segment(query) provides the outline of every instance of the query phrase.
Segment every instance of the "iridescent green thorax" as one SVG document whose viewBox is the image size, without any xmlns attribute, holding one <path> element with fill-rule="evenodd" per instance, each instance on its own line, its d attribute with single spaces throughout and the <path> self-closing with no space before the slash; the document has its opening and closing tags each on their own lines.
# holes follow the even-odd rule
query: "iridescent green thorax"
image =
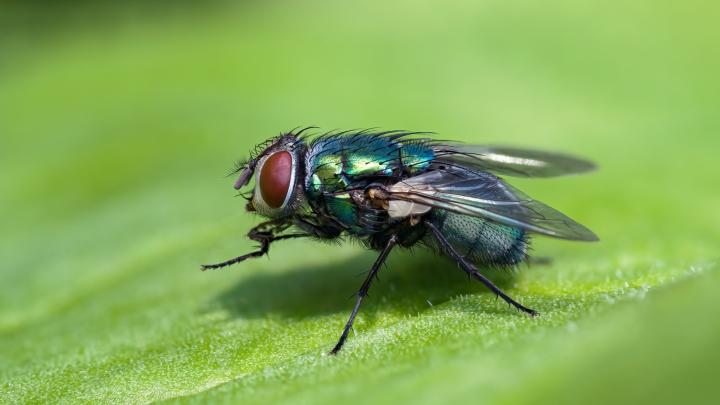
<svg viewBox="0 0 720 405">
<path fill-rule="evenodd" d="M 434 152 L 425 140 L 405 139 L 394 137 L 364 134 L 362 135 L 328 136 L 317 139 L 309 146 L 305 164 L 306 168 L 306 190 L 311 196 L 316 197 L 323 193 L 331 193 L 345 191 L 363 181 L 377 177 L 387 177 L 402 178 L 420 173 L 427 169 L 434 157 Z"/>
<path fill-rule="evenodd" d="M 348 227 L 361 231 L 357 208 L 350 199 L 349 191 L 362 189 L 373 181 L 393 179 L 397 181 L 423 172 L 429 167 L 434 157 L 434 152 L 426 140 L 405 138 L 400 134 L 385 135 L 359 133 L 334 136 L 324 136 L 317 139 L 309 145 L 305 163 L 305 190 L 310 203 L 322 199 L 333 217 Z"/>
</svg>

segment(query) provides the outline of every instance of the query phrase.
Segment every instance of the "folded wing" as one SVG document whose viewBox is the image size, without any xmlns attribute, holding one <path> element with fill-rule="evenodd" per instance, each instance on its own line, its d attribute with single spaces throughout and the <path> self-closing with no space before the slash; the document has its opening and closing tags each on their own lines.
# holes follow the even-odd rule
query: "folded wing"
<svg viewBox="0 0 720 405">
<path fill-rule="evenodd" d="M 484 218 L 494 222 L 523 229 L 532 232 L 556 238 L 583 241 L 597 241 L 597 237 L 593 232 L 556 210 L 538 201 L 534 200 L 491 174 L 458 168 L 445 168 L 447 169 L 430 171 L 395 184 L 388 189 L 390 202 L 390 216 L 399 217 L 427 212 L 431 208 L 442 209 L 461 214 Z"/>
<path fill-rule="evenodd" d="M 583 173 L 593 171 L 596 167 L 593 163 L 583 159 L 560 153 L 505 147 L 499 147 L 472 145 L 437 145 L 433 148 L 436 155 L 436 161 L 453 166 L 473 167 L 485 171 L 490 171 L 498 174 L 519 177 L 551 177 Z"/>
</svg>

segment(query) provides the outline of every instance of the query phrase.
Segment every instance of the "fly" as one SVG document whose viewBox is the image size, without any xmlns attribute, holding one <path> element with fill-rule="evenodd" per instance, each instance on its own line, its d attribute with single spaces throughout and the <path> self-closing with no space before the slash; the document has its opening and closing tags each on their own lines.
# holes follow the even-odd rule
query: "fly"
<svg viewBox="0 0 720 405">
<path fill-rule="evenodd" d="M 357 293 L 355 305 L 340 337 L 330 354 L 336 354 L 344 344 L 363 300 L 383 263 L 394 248 L 421 245 L 452 258 L 470 277 L 479 281 L 499 297 L 522 312 L 535 316 L 537 312 L 515 301 L 479 272 L 478 267 L 511 267 L 528 259 L 530 236 L 534 234 L 576 241 L 597 241 L 597 237 L 593 232 L 556 210 L 528 196 L 504 181 L 498 175 L 521 177 L 550 177 L 588 172 L 596 168 L 591 162 L 564 154 L 525 149 L 457 144 L 433 140 L 425 132 L 356 130 L 331 133 L 313 137 L 305 134 L 310 128 L 284 133 L 258 146 L 247 162 L 238 166 L 235 189 L 242 190 L 255 176 L 255 185 L 248 197 L 247 209 L 270 219 L 249 230 L 248 237 L 261 244 L 258 250 L 217 264 L 203 265 L 203 270 L 220 268 L 265 255 L 273 243 L 281 240 L 299 238 L 334 239 L 352 236 L 369 248 L 378 251 L 379 255 Z"/>
</svg>

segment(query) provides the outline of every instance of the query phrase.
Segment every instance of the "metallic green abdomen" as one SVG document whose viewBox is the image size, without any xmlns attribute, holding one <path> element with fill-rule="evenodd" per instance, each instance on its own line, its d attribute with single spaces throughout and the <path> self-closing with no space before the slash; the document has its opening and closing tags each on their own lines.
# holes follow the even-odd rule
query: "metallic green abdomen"
<svg viewBox="0 0 720 405">
<path fill-rule="evenodd" d="M 441 232 L 458 252 L 476 264 L 491 266 L 504 266 L 517 264 L 523 261 L 527 256 L 528 242 L 527 234 L 524 230 L 503 225 L 488 221 L 481 218 L 458 214 L 441 210 L 434 210 L 429 219 Z M 427 245 L 438 248 L 437 244 L 433 237 L 428 236 L 424 241 Z"/>
</svg>

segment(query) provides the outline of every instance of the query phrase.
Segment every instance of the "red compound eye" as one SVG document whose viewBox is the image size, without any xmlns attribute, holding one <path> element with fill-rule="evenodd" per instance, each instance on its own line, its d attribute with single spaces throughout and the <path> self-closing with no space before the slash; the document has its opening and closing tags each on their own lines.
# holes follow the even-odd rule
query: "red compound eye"
<svg viewBox="0 0 720 405">
<path fill-rule="evenodd" d="M 283 204 L 289 191 L 291 180 L 293 167 L 291 154 L 286 151 L 280 151 L 269 156 L 265 161 L 262 167 L 259 177 L 259 185 L 262 198 L 269 207 L 274 208 L 280 208 Z"/>
</svg>

